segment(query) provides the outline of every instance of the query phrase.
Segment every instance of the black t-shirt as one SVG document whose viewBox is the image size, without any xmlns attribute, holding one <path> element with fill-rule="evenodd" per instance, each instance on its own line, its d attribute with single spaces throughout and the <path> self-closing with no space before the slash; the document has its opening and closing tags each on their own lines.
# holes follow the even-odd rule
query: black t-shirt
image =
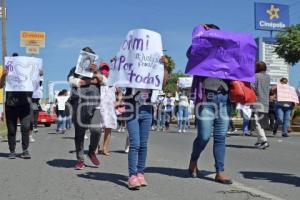
<svg viewBox="0 0 300 200">
<path fill-rule="evenodd" d="M 5 104 L 8 106 L 19 106 L 28 104 L 32 103 L 32 93 L 34 92 L 6 92 L 6 99 Z"/>
</svg>

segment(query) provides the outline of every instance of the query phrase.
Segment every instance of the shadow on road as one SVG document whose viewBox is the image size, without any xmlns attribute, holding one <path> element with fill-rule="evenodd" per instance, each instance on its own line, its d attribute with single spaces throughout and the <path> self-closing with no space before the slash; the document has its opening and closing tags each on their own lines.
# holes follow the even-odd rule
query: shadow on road
<svg viewBox="0 0 300 200">
<path fill-rule="evenodd" d="M 300 177 L 295 176 L 291 174 L 282 173 L 268 172 L 252 172 L 242 171 L 240 172 L 244 177 L 244 178 L 248 179 L 263 180 L 267 180 L 271 182 L 277 183 L 281 183 L 285 184 L 294 185 L 297 187 L 300 187 Z"/>
<path fill-rule="evenodd" d="M 8 158 L 9 153 L 0 153 L 0 157 L 7 158 Z"/>
<path fill-rule="evenodd" d="M 128 177 L 124 176 L 124 175 L 108 173 L 94 172 L 88 172 L 84 174 L 78 174 L 78 177 L 88 179 L 102 181 L 111 182 L 118 185 L 125 187 L 127 187 L 126 180 L 127 182 Z"/>
<path fill-rule="evenodd" d="M 48 132 L 49 135 L 59 135 L 55 132 Z"/>
<path fill-rule="evenodd" d="M 70 136 L 65 136 L 61 138 L 63 139 L 67 139 L 74 140 L 74 137 Z"/>
<path fill-rule="evenodd" d="M 110 153 L 114 153 L 123 154 L 128 154 L 124 152 L 126 151 L 122 150 L 116 150 L 114 151 L 110 151 Z"/>
<path fill-rule="evenodd" d="M 59 159 L 53 159 L 55 160 L 48 161 L 47 164 L 53 167 L 62 168 L 74 168 L 74 167 L 76 163 L 76 161 L 75 160 Z"/>
<path fill-rule="evenodd" d="M 254 146 L 250 146 L 242 145 L 235 145 L 230 144 L 226 145 L 226 147 L 233 148 L 248 149 L 258 149 Z"/>
<path fill-rule="evenodd" d="M 180 178 L 187 178 L 189 177 L 188 170 L 186 169 L 168 168 L 162 167 L 147 167 L 145 171 L 147 173 L 155 173 L 164 175 L 177 177 Z M 202 170 L 203 171 L 199 171 L 199 178 L 210 180 L 212 180 L 209 178 L 205 176 L 215 173 L 213 172 Z"/>
</svg>

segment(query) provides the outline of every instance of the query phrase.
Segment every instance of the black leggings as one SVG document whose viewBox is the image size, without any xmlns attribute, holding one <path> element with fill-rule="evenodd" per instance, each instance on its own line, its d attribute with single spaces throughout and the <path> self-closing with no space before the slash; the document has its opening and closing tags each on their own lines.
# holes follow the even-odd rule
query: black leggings
<svg viewBox="0 0 300 200">
<path fill-rule="evenodd" d="M 22 143 L 22 147 L 23 151 L 27 150 L 29 146 L 29 136 L 31 117 L 31 105 L 29 104 L 24 104 L 26 105 L 14 106 L 5 106 L 6 123 L 8 131 L 8 140 L 9 148 L 10 152 L 15 152 L 16 144 L 16 137 L 18 118 L 19 120 L 21 125 Z"/>
</svg>

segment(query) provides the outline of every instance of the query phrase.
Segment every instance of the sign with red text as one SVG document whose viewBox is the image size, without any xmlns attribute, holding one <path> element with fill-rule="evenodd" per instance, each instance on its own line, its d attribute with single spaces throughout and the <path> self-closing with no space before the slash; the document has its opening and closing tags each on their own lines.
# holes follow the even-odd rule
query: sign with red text
<svg viewBox="0 0 300 200">
<path fill-rule="evenodd" d="M 45 46 L 45 40 L 46 36 L 45 32 L 26 31 L 25 31 L 21 31 L 20 34 L 20 46 L 23 47 L 31 47 L 44 48 Z"/>
<path fill-rule="evenodd" d="M 163 81 L 164 68 L 163 64 L 160 63 L 160 59 L 163 54 L 162 48 L 162 44 L 161 35 L 156 32 L 144 29 L 136 29 L 130 31 L 127 35 L 113 64 L 110 69 L 110 73 L 108 81 L 108 85 L 113 85 L 121 87 L 125 87 L 147 89 L 161 89 Z"/>
<path fill-rule="evenodd" d="M 286 84 L 277 84 L 277 101 L 280 102 L 290 102 L 299 103 L 299 100 L 297 95 L 296 90 L 295 88 Z"/>
</svg>

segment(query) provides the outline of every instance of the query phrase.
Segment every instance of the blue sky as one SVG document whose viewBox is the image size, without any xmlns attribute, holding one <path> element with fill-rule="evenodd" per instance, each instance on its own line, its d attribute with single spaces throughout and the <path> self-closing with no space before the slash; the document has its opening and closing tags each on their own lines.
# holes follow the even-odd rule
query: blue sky
<svg viewBox="0 0 300 200">
<path fill-rule="evenodd" d="M 103 60 L 108 60 L 117 53 L 122 41 L 129 30 L 139 28 L 145 28 L 159 32 L 162 36 L 164 49 L 173 57 L 176 63 L 176 71 L 184 71 L 187 60 L 186 61 L 185 53 L 191 41 L 191 31 L 197 25 L 203 23 L 213 23 L 219 25 L 222 29 L 241 32 L 250 32 L 255 36 L 269 36 L 268 32 L 254 31 L 254 0 L 211 0 L 207 1 L 201 0 L 111 0 L 86 0 L 82 1 L 66 0 L 7 0 L 7 6 L 8 18 L 7 25 L 8 53 L 17 52 L 22 55 L 25 55 L 25 49 L 19 47 L 20 43 L 19 37 L 20 31 L 46 31 L 46 49 L 40 49 L 40 57 L 44 59 L 45 80 L 65 80 L 70 68 L 75 65 L 80 49 L 86 46 L 91 46 Z M 300 22 L 300 0 L 264 0 L 258 2 L 269 2 L 286 4 L 291 6 L 290 11 L 290 19 L 292 24 Z M 298 64 L 291 69 L 291 84 L 298 85 L 300 73 L 300 65 Z"/>
</svg>

